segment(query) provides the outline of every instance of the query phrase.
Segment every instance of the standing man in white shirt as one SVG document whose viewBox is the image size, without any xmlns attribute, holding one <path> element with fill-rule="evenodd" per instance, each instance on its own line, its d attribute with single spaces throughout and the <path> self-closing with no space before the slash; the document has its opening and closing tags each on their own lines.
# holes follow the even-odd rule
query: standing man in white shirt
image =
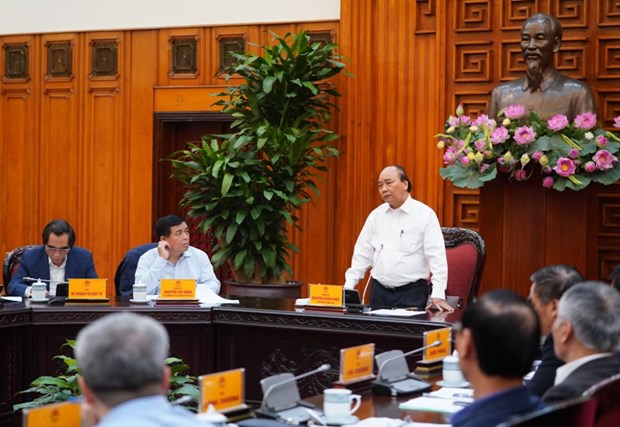
<svg viewBox="0 0 620 427">
<path fill-rule="evenodd" d="M 352 290 L 370 267 L 373 280 L 370 292 L 370 306 L 436 308 L 442 311 L 454 311 L 445 299 L 445 291 L 447 283 L 447 263 L 444 239 L 438 219 L 433 209 L 410 197 L 411 184 L 405 171 L 401 166 L 393 165 L 384 168 L 379 177 L 378 184 L 379 193 L 384 203 L 370 213 L 356 242 L 350 268 L 345 273 L 345 287 Z M 432 282 L 432 291 L 429 298 L 429 283 Z"/>
<path fill-rule="evenodd" d="M 212 264 L 205 252 L 190 245 L 189 227 L 182 217 L 175 215 L 168 215 L 159 219 L 154 228 L 160 239 L 158 246 L 144 253 L 139 259 L 136 271 L 135 283 L 147 284 L 147 294 L 156 296 L 159 292 L 159 280 L 164 279 L 195 279 L 199 285 L 205 285 L 215 293 L 219 293 L 220 287 L 220 282 L 215 275 Z"/>
</svg>

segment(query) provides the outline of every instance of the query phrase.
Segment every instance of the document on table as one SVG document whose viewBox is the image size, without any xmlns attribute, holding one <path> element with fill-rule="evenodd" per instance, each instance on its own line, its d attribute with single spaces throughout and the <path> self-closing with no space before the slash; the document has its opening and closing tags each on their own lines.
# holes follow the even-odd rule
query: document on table
<svg viewBox="0 0 620 427">
<path fill-rule="evenodd" d="M 427 394 L 427 397 L 433 397 L 437 398 L 454 400 L 466 403 L 473 403 L 473 389 L 467 388 L 461 388 L 443 387 L 439 389 L 431 392 Z"/>
<path fill-rule="evenodd" d="M 22 302 L 22 297 L 16 296 L 2 296 L 1 299 L 3 300 L 15 302 Z"/>
<path fill-rule="evenodd" d="M 414 316 L 422 314 L 426 314 L 426 311 L 414 311 L 406 309 L 379 309 L 375 310 L 372 310 L 367 313 L 373 315 L 386 316 L 390 316 L 407 317 Z"/>
<path fill-rule="evenodd" d="M 199 299 L 200 305 L 208 307 L 213 306 L 221 304 L 239 304 L 239 300 L 226 299 L 220 296 L 211 290 L 205 285 L 198 285 L 196 288 L 196 298 Z"/>
<path fill-rule="evenodd" d="M 449 399 L 445 399 L 434 397 L 424 396 L 409 400 L 409 401 L 399 404 L 399 409 L 404 410 L 410 410 L 434 412 L 453 414 L 464 408 L 469 402 L 460 401 Z"/>
</svg>

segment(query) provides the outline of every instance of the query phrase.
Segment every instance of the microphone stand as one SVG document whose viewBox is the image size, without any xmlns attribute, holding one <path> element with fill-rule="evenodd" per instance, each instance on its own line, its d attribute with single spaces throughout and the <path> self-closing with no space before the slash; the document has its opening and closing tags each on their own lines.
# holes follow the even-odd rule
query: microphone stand
<svg viewBox="0 0 620 427">
<path fill-rule="evenodd" d="M 414 378 L 412 374 L 408 372 L 408 368 L 404 359 L 406 357 L 423 351 L 441 345 L 441 341 L 437 340 L 430 344 L 404 353 L 400 350 L 396 350 L 388 352 L 396 355 L 390 356 L 380 362 L 378 370 L 377 380 L 373 381 L 373 387 L 379 393 L 387 393 L 393 396 L 405 394 L 409 394 L 426 390 L 431 388 L 431 384 Z M 395 361 L 402 360 L 401 366 L 396 367 L 389 377 L 384 377 L 386 365 L 387 366 Z M 377 363 L 379 363 L 379 358 L 383 355 L 376 355 Z"/>
<path fill-rule="evenodd" d="M 286 422 L 292 422 L 303 423 L 309 421 L 309 416 L 306 410 L 306 406 L 314 407 L 299 401 L 299 393 L 295 382 L 300 379 L 326 371 L 331 368 L 331 364 L 324 364 L 319 367 L 308 372 L 295 376 L 289 377 L 269 385 L 264 392 L 260 408 L 256 410 L 256 414 Z M 288 393 L 285 397 L 293 396 L 293 401 L 286 399 L 282 399 L 281 395 L 273 399 L 269 397 L 279 388 L 293 382 L 294 392 Z M 260 381 L 263 383 L 273 376 Z"/>
</svg>

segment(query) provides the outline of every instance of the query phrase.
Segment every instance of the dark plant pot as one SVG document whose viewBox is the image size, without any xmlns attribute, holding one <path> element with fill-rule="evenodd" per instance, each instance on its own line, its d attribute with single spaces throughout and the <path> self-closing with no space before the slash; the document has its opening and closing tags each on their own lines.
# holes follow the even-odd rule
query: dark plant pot
<svg viewBox="0 0 620 427">
<path fill-rule="evenodd" d="M 231 280 L 225 280 L 223 289 L 221 294 L 226 297 L 242 297 L 249 296 L 254 297 L 277 298 L 286 298 L 295 299 L 301 297 L 301 281 L 290 281 L 280 284 L 241 283 Z"/>
</svg>

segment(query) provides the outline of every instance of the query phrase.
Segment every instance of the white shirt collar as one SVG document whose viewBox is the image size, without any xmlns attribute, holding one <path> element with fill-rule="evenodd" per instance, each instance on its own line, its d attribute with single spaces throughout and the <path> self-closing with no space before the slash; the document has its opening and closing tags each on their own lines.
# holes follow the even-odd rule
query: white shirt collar
<svg viewBox="0 0 620 427">
<path fill-rule="evenodd" d="M 56 266 L 53 262 L 49 256 L 48 257 L 48 263 L 51 269 L 52 268 L 60 269 L 66 267 L 67 258 L 66 256 L 60 266 Z"/>
<path fill-rule="evenodd" d="M 557 385 L 563 382 L 569 375 L 575 371 L 580 367 L 585 364 L 593 360 L 610 356 L 613 353 L 599 353 L 591 355 L 582 357 L 557 368 L 555 380 L 553 385 Z"/>
</svg>

